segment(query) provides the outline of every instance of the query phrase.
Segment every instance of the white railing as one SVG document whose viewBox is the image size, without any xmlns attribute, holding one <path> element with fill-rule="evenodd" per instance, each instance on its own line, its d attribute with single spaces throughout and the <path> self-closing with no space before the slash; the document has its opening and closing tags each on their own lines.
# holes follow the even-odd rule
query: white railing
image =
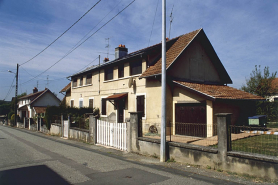
<svg viewBox="0 0 278 185">
<path fill-rule="evenodd" d="M 110 123 L 105 121 L 97 120 L 97 143 L 103 145 L 113 147 L 122 150 L 127 150 L 126 135 L 127 131 L 127 127 L 126 123 Z"/>
</svg>

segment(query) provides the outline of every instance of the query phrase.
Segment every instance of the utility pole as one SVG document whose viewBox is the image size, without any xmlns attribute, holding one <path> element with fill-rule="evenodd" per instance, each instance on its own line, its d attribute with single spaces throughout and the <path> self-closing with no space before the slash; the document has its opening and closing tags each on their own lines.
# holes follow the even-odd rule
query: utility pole
<svg viewBox="0 0 278 185">
<path fill-rule="evenodd" d="M 161 78 L 161 84 L 162 90 L 161 97 L 162 95 L 161 104 L 161 136 L 160 155 L 160 162 L 165 162 L 166 160 L 166 0 L 162 0 L 162 59 Z"/>
<path fill-rule="evenodd" d="M 15 95 L 15 103 L 14 107 L 15 117 L 15 122 L 13 126 L 15 126 L 17 123 L 17 101 L 18 87 L 18 73 L 19 65 L 17 64 L 16 78 L 16 82 Z"/>
</svg>

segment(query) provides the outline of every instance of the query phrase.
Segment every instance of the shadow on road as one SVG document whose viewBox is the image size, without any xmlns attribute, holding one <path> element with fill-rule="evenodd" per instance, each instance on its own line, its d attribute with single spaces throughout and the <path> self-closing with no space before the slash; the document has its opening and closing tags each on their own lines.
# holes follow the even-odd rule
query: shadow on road
<svg viewBox="0 0 278 185">
<path fill-rule="evenodd" d="M 12 185 L 21 184 L 26 184 L 30 185 L 45 184 L 49 185 L 50 184 L 68 185 L 71 183 L 69 183 L 59 175 L 51 169 L 44 165 L 41 165 L 37 166 L 26 167 L 14 169 L 4 171 L 0 171 L 0 184 L 3 185 L 14 184 Z"/>
</svg>

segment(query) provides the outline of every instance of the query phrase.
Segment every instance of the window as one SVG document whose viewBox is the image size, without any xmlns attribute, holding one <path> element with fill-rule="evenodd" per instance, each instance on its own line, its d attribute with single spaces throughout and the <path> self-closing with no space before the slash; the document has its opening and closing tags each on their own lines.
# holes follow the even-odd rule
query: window
<svg viewBox="0 0 278 185">
<path fill-rule="evenodd" d="M 79 99 L 79 108 L 82 108 L 83 106 L 83 99 Z"/>
<path fill-rule="evenodd" d="M 118 78 L 120 78 L 124 77 L 124 64 L 120 65 L 118 67 Z"/>
<path fill-rule="evenodd" d="M 77 87 L 77 78 L 76 78 L 74 79 L 73 80 L 72 86 L 74 87 Z"/>
<path fill-rule="evenodd" d="M 274 102 L 278 102 L 278 98 L 274 98 Z"/>
<path fill-rule="evenodd" d="M 80 77 L 80 82 L 79 86 L 83 86 L 83 77 Z"/>
<path fill-rule="evenodd" d="M 106 99 L 102 99 L 102 108 L 101 113 L 102 115 L 106 115 Z"/>
<path fill-rule="evenodd" d="M 91 84 L 92 84 L 92 74 L 88 74 L 86 77 L 86 85 Z"/>
<path fill-rule="evenodd" d="M 142 117 L 145 117 L 145 95 L 138 95 L 136 98 L 137 111 L 142 111 L 143 112 Z"/>
<path fill-rule="evenodd" d="M 70 107 L 74 107 L 74 100 L 71 100 L 70 105 Z"/>
<path fill-rule="evenodd" d="M 138 74 L 141 74 L 142 72 L 142 62 L 140 61 L 133 61 L 135 62 L 130 62 L 130 76 Z"/>
<path fill-rule="evenodd" d="M 89 99 L 89 108 L 93 108 L 93 99 Z"/>
<path fill-rule="evenodd" d="M 105 80 L 112 80 L 113 78 L 113 67 L 112 67 L 105 69 Z"/>
</svg>

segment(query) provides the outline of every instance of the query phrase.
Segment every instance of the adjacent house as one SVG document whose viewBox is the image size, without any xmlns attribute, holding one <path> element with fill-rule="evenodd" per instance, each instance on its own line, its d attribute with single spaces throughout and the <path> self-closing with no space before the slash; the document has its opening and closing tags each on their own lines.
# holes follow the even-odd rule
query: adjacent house
<svg viewBox="0 0 278 185">
<path fill-rule="evenodd" d="M 168 39 L 166 44 L 167 94 L 167 117 L 166 115 L 168 133 L 184 135 L 193 135 L 203 137 L 209 137 L 214 135 L 213 131 L 216 121 L 216 113 L 228 112 L 233 113 L 232 120 L 232 124 L 237 124 L 246 121 L 242 118 L 253 115 L 252 109 L 252 100 L 260 100 L 264 98 L 238 90 L 227 85 L 232 83 L 231 79 L 221 62 L 202 28 L 172 39 Z M 115 59 L 110 61 L 106 57 L 103 63 L 98 66 L 92 66 L 83 71 L 71 76 L 71 93 L 70 98 L 66 97 L 68 106 L 83 107 L 99 107 L 101 114 L 101 119 L 113 122 L 125 122 L 129 117 L 129 112 L 138 111 L 142 111 L 143 115 L 142 122 L 143 132 L 148 132 L 149 127 L 153 125 L 160 131 L 161 111 L 161 43 L 154 45 L 128 54 L 128 48 L 122 44 L 115 48 Z M 184 123 L 189 123 L 194 125 L 201 124 L 205 126 L 205 132 L 199 133 L 191 133 L 178 128 Z"/>
<path fill-rule="evenodd" d="M 36 115 L 40 114 L 44 114 L 46 110 L 47 106 L 58 106 L 60 105 L 60 101 L 50 90 L 46 88 L 46 89 L 42 91 L 37 91 L 39 90 L 35 87 L 33 90 L 33 93 L 27 95 L 20 98 L 19 97 L 18 104 L 18 114 L 20 118 L 32 118 Z"/>
<path fill-rule="evenodd" d="M 272 80 L 271 84 L 271 88 L 269 96 L 266 98 L 271 102 L 278 102 L 278 78 L 276 78 Z"/>
<path fill-rule="evenodd" d="M 61 101 L 65 101 L 66 106 L 67 105 L 70 105 L 71 97 L 71 82 L 63 88 L 60 92 L 60 93 L 64 95 L 64 99 Z"/>
</svg>

